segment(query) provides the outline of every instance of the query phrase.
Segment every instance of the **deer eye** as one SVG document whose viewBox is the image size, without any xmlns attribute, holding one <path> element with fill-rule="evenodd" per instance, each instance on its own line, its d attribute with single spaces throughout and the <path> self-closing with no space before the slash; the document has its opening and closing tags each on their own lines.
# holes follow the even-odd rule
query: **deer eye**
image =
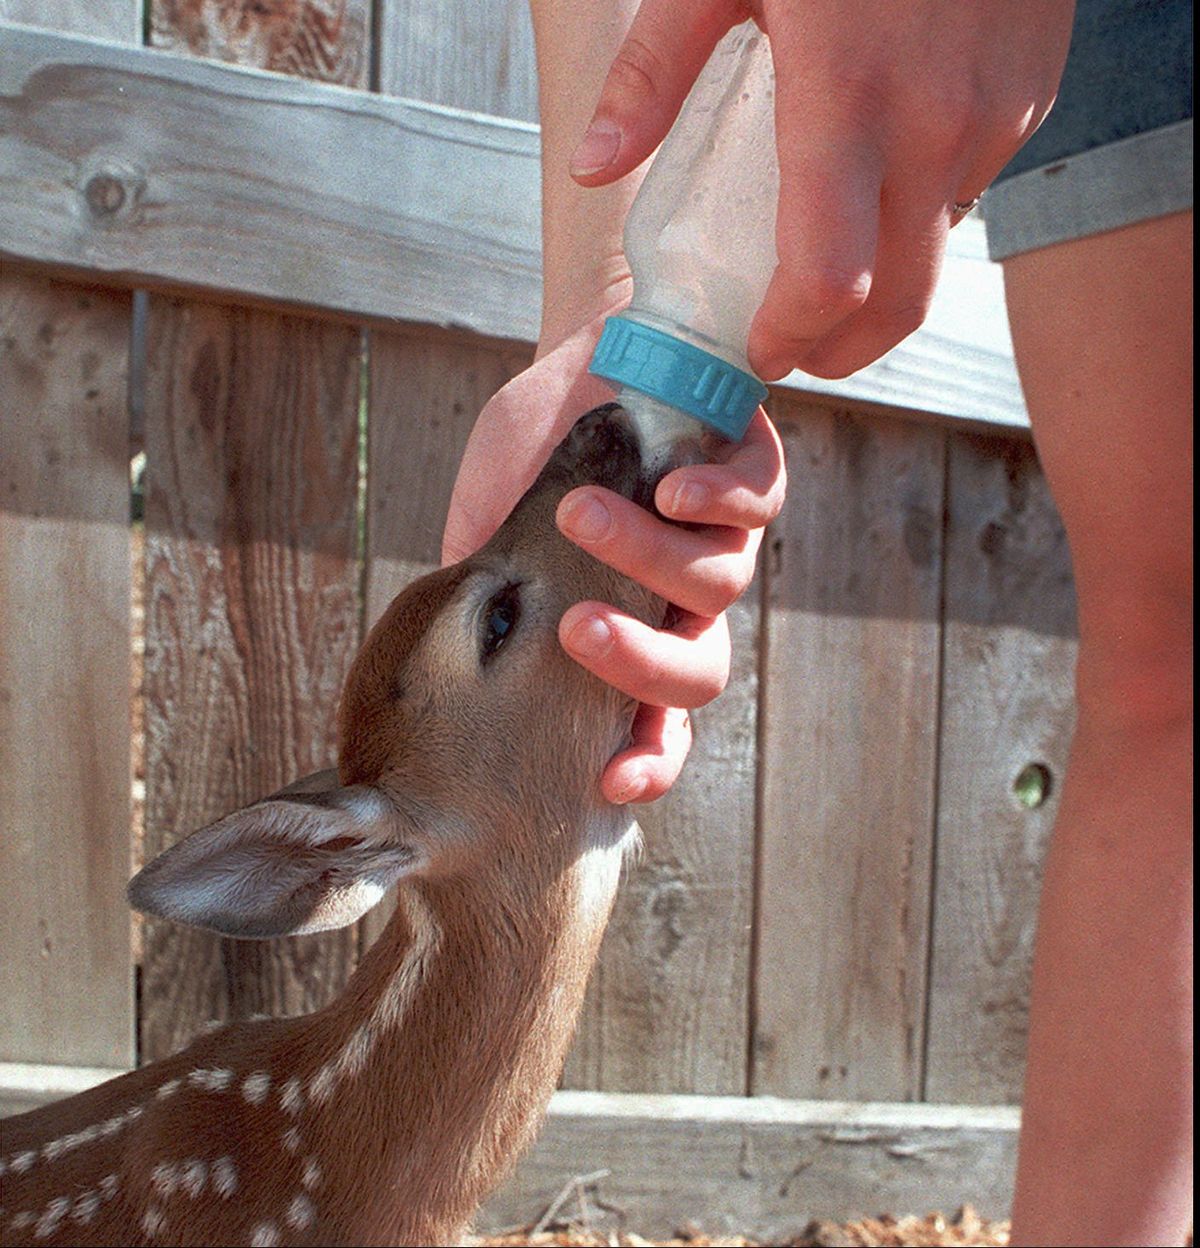
<svg viewBox="0 0 1200 1248">
<path fill-rule="evenodd" d="M 519 585 L 508 585 L 491 598 L 484 610 L 481 643 L 481 661 L 486 663 L 495 656 L 515 630 L 520 617 L 520 604 Z"/>
</svg>

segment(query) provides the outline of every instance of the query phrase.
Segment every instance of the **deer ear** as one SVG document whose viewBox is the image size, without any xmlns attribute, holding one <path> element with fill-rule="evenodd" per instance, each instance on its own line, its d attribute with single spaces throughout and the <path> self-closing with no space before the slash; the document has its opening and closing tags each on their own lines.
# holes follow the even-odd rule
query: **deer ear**
<svg viewBox="0 0 1200 1248">
<path fill-rule="evenodd" d="M 369 785 L 336 787 L 336 773 L 324 771 L 196 831 L 145 866 L 128 884 L 129 903 L 138 910 L 235 937 L 262 938 L 310 933 L 348 925 L 374 906 L 395 881 L 418 866 L 421 855 L 405 833 L 403 821 L 387 796 Z"/>
</svg>

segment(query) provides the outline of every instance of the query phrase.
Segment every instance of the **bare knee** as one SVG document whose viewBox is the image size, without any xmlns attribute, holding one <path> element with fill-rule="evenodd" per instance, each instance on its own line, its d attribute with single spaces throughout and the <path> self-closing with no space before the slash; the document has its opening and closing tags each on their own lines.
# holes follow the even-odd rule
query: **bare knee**
<svg viewBox="0 0 1200 1248">
<path fill-rule="evenodd" d="M 1094 729 L 1137 735 L 1172 731 L 1191 723 L 1193 702 L 1190 618 L 1185 625 L 1176 611 L 1143 606 L 1142 610 L 1099 629 L 1082 625 L 1077 674 L 1077 698 L 1080 720 Z"/>
</svg>

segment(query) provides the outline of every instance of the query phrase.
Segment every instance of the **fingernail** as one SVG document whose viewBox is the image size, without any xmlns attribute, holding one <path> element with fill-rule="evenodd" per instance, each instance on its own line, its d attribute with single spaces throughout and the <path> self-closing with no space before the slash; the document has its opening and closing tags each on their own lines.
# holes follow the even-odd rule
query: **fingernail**
<svg viewBox="0 0 1200 1248">
<path fill-rule="evenodd" d="M 596 173 L 610 165 L 614 160 L 620 145 L 621 132 L 613 123 L 599 118 L 589 126 L 582 140 L 571 156 L 569 168 L 572 175 L 581 176 Z"/>
<path fill-rule="evenodd" d="M 676 489 L 672 502 L 672 515 L 676 516 L 697 514 L 705 508 L 709 500 L 709 492 L 706 487 L 694 481 L 685 481 Z"/>
<path fill-rule="evenodd" d="M 569 500 L 561 508 L 559 518 L 561 526 L 567 534 L 583 542 L 596 543 L 608 535 L 612 525 L 612 517 L 607 507 L 594 495 L 586 494 Z"/>
<path fill-rule="evenodd" d="M 572 626 L 566 634 L 565 640 L 568 646 L 574 653 L 587 657 L 594 658 L 602 656 L 611 646 L 613 642 L 612 630 L 603 618 L 595 614 L 586 616 Z"/>
</svg>

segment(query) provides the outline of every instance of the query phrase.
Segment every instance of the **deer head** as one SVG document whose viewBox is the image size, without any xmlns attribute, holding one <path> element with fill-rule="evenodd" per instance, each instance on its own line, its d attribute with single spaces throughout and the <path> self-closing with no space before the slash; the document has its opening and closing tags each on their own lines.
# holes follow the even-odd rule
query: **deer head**
<svg viewBox="0 0 1200 1248">
<path fill-rule="evenodd" d="M 318 931 L 354 922 L 400 878 L 469 876 L 507 889 L 530 876 L 547 879 L 622 821 L 606 818 L 596 779 L 627 735 L 634 704 L 574 663 L 560 648 L 556 625 L 567 607 L 584 598 L 602 599 L 653 623 L 662 617 L 662 602 L 561 537 L 554 524 L 555 507 L 568 490 L 592 481 L 648 505 L 656 482 L 644 475 L 636 437 L 622 409 L 611 403 L 580 419 L 500 530 L 477 554 L 415 582 L 396 598 L 371 631 L 347 678 L 338 714 L 338 770 L 309 777 L 195 833 L 146 866 L 130 883 L 129 900 L 139 910 L 237 937 L 261 938 Z"/>
</svg>

